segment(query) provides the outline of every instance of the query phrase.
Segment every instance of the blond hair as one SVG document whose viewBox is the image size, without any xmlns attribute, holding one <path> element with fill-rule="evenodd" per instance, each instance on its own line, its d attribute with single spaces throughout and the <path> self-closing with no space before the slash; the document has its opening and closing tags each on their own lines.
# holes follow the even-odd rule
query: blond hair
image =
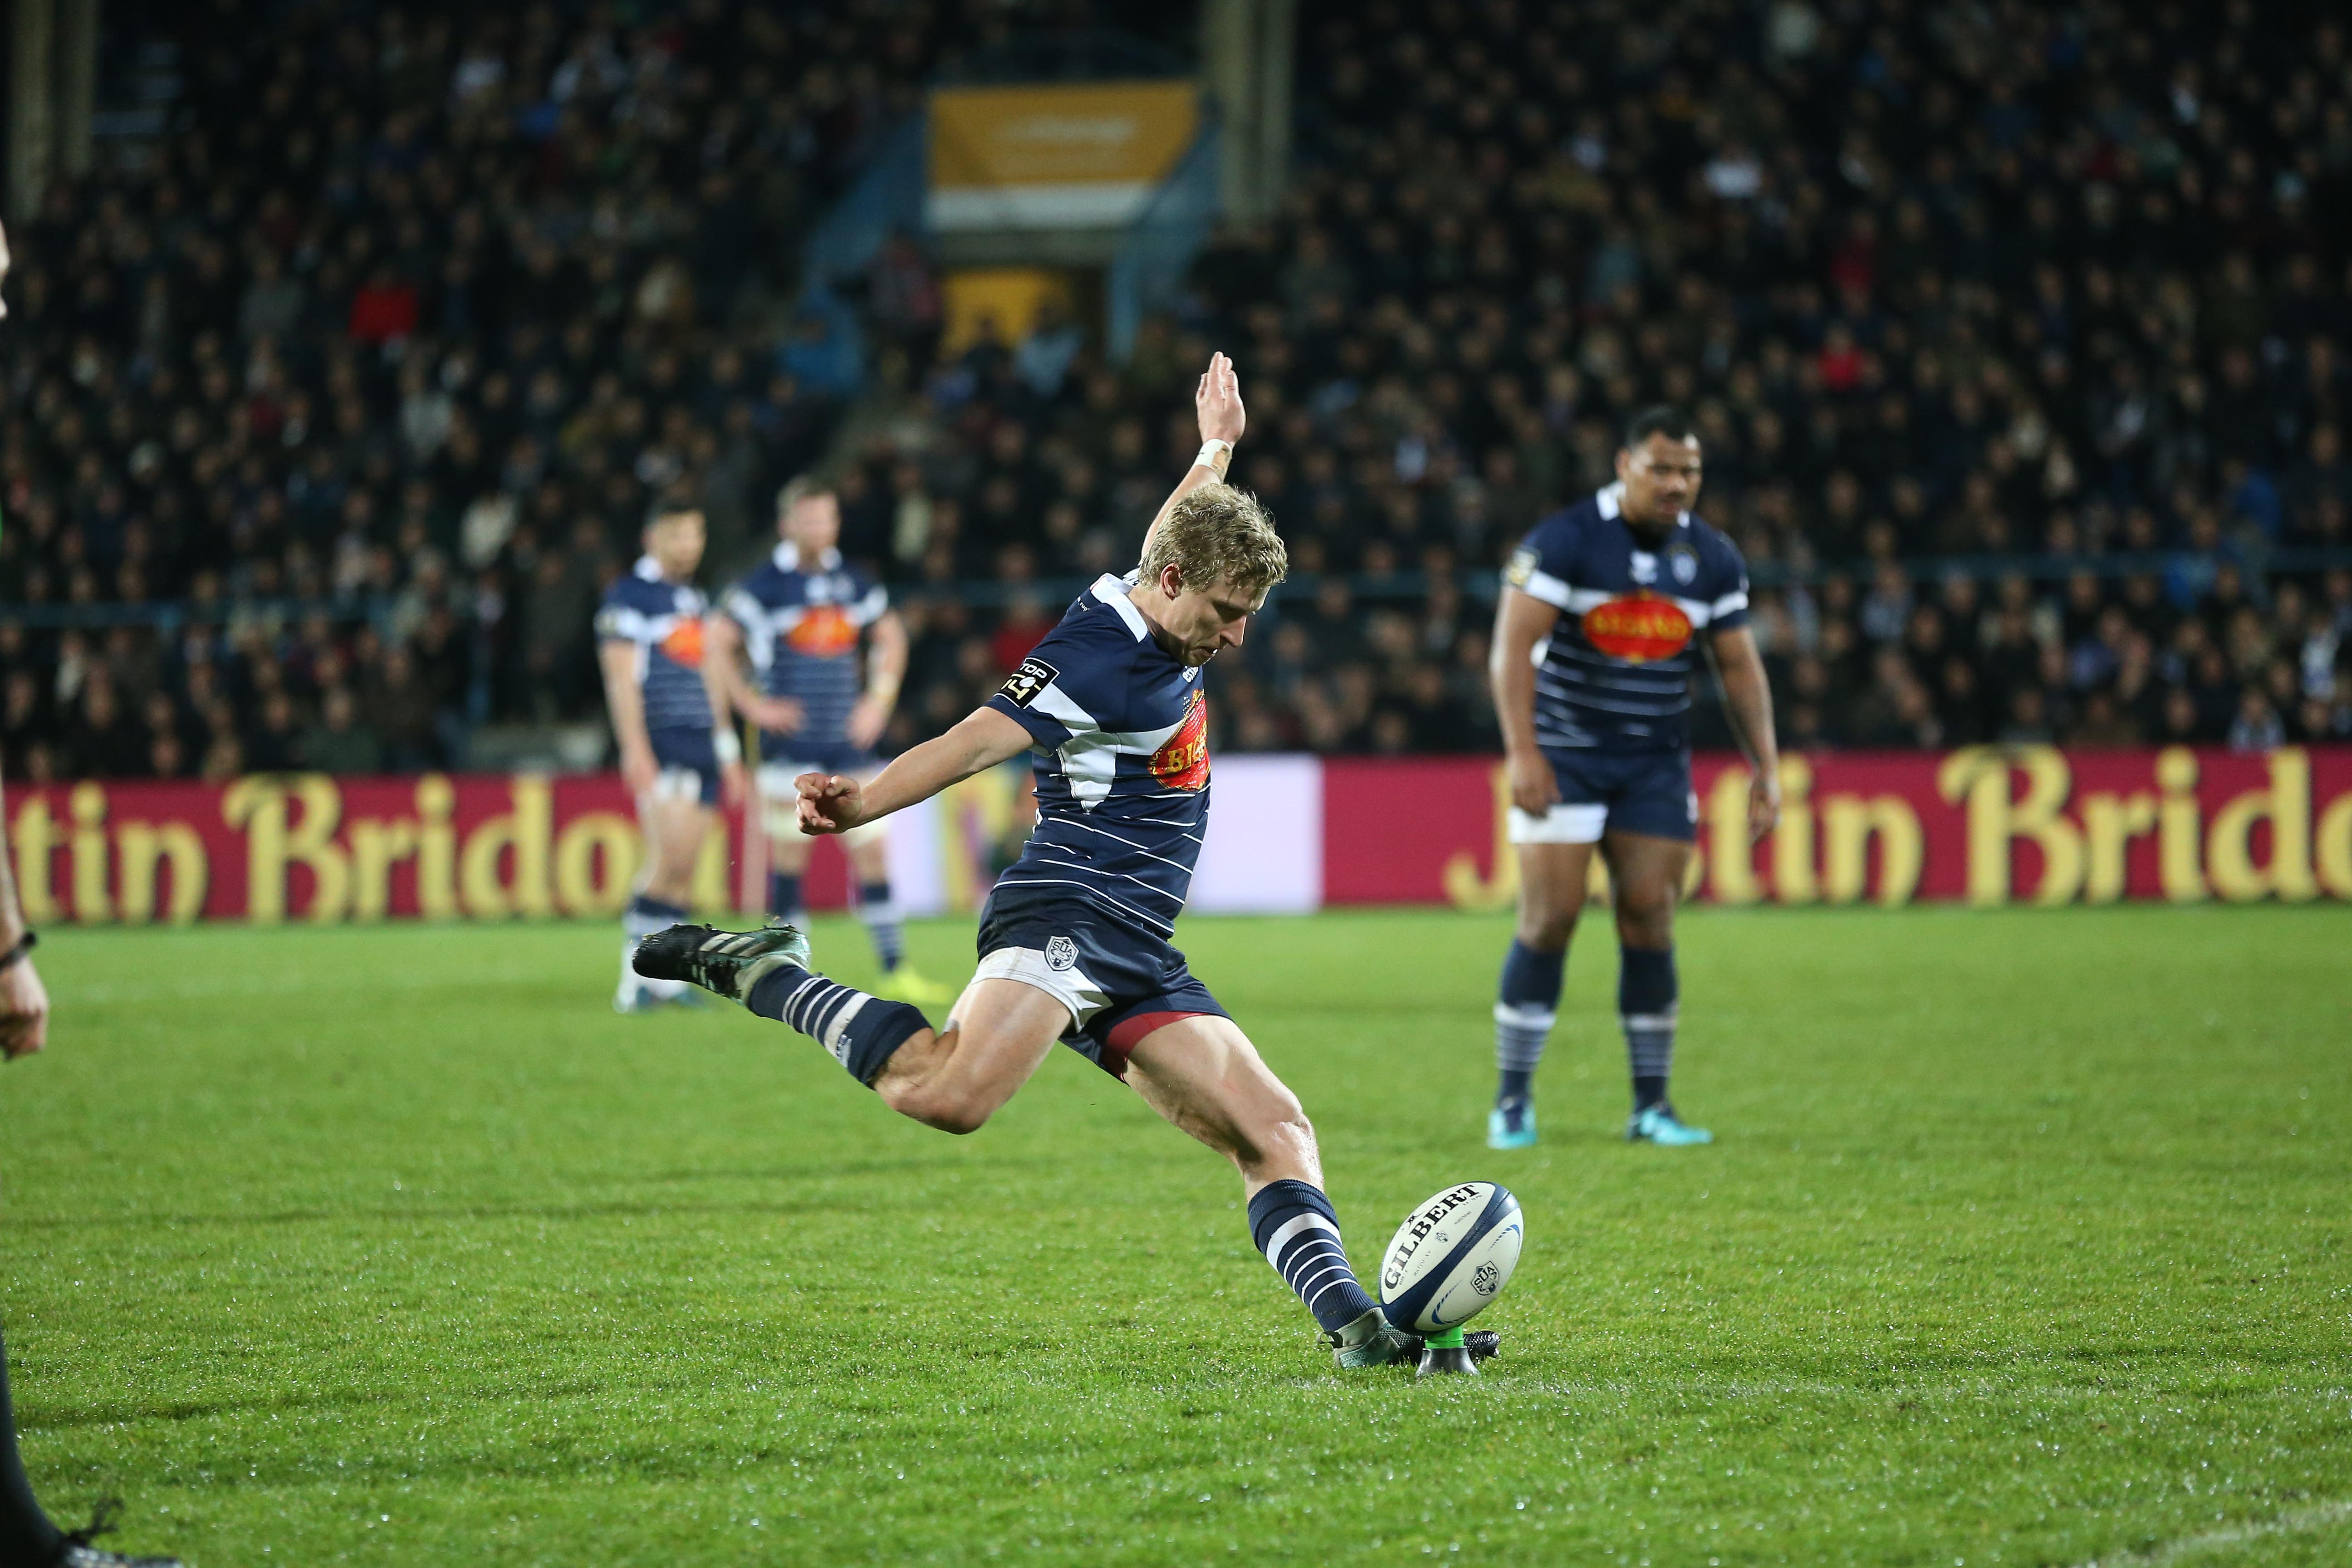
<svg viewBox="0 0 2352 1568">
<path fill-rule="evenodd" d="M 1168 565 L 1175 565 L 1186 585 L 1205 590 L 1222 584 L 1257 596 L 1283 580 L 1287 571 L 1287 552 L 1262 502 L 1253 494 L 1223 483 L 1207 483 L 1176 500 L 1150 539 L 1141 565 L 1143 581 L 1157 582 Z"/>
<path fill-rule="evenodd" d="M 776 499 L 778 517 L 787 517 L 802 501 L 835 494 L 835 485 L 813 474 L 803 474 L 789 479 L 781 489 Z"/>
</svg>

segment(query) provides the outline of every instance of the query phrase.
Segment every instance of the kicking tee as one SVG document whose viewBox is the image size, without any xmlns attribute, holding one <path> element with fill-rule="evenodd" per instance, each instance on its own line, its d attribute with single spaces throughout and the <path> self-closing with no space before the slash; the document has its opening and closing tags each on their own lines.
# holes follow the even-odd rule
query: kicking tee
<svg viewBox="0 0 2352 1568">
<path fill-rule="evenodd" d="M 991 906 L 1002 912 L 1033 902 L 1081 898 L 1136 930 L 1165 939 L 1186 901 L 1207 818 L 1210 778 L 1206 707 L 1198 668 L 1185 666 L 1151 638 L 1149 622 L 1126 595 L 1133 581 L 1106 574 L 1081 595 L 987 704 L 1022 725 L 1032 736 L 1040 820 L 1020 858 L 997 881 Z"/>
<path fill-rule="evenodd" d="M 1641 544 L 1621 515 L 1622 485 L 1614 485 L 1538 523 L 1507 563 L 1505 584 L 1552 605 L 1562 612 L 1549 639 L 1538 645 L 1534 722 L 1538 744 L 1549 749 L 1667 750 L 1688 745 L 1689 681 L 1697 634 L 1736 628 L 1748 622 L 1748 579 L 1743 560 L 1728 540 L 1694 514 L 1685 512 L 1654 549 Z"/>
</svg>

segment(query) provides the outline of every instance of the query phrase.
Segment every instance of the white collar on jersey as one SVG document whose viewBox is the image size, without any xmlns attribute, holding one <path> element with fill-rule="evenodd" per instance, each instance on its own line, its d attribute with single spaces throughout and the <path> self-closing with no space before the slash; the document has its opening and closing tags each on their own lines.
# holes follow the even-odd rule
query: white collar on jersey
<svg viewBox="0 0 2352 1568">
<path fill-rule="evenodd" d="M 1622 504 L 1624 489 L 1622 481 L 1616 481 L 1598 491 L 1594 499 L 1600 516 L 1604 520 L 1617 520 L 1622 514 Z M 1677 526 L 1688 526 L 1692 515 L 1686 510 L 1677 515 Z"/>
<path fill-rule="evenodd" d="M 1129 596 L 1129 591 L 1138 579 L 1133 576 L 1124 578 L 1106 572 L 1092 585 L 1092 591 L 1097 597 L 1118 613 L 1137 640 L 1144 640 L 1150 630 L 1147 619 Z"/>
<path fill-rule="evenodd" d="M 788 540 L 780 542 L 773 553 L 773 562 L 779 570 L 789 573 L 802 570 L 799 547 L 793 542 Z M 822 572 L 832 572 L 840 569 L 843 559 L 838 548 L 828 548 L 819 558 L 815 570 Z"/>
</svg>

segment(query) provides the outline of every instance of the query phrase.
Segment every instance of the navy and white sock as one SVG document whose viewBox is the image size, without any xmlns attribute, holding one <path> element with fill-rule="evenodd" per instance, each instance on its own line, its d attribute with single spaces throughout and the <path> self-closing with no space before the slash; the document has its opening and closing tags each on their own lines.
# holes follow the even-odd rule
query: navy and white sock
<svg viewBox="0 0 2352 1568">
<path fill-rule="evenodd" d="M 904 938 L 900 917 L 893 900 L 891 886 L 887 879 L 859 885 L 857 914 L 866 927 L 876 952 L 885 973 L 895 972 L 904 959 Z"/>
<path fill-rule="evenodd" d="M 630 962 L 639 942 L 646 936 L 690 921 L 689 910 L 641 892 L 625 908 L 622 917 L 625 937 L 621 959 L 624 987 L 638 986 L 662 996 L 676 996 L 689 988 L 685 981 L 657 980 L 636 975 Z"/>
<path fill-rule="evenodd" d="M 5 1344 L 0 1344 L 0 1563 L 48 1563 L 63 1552 L 67 1540 L 37 1502 L 18 1454 L 6 1375 Z"/>
<path fill-rule="evenodd" d="M 1558 1003 L 1562 986 L 1567 952 L 1541 952 L 1515 939 L 1509 947 L 1502 972 L 1495 1013 L 1496 1054 L 1499 1074 L 1497 1105 L 1525 1100 L 1530 1095 L 1532 1077 L 1540 1062 L 1549 1035 L 1556 1022 Z"/>
<path fill-rule="evenodd" d="M 1636 1112 L 1666 1100 L 1677 1024 L 1678 985 L 1673 949 L 1653 950 L 1622 947 L 1619 1008 L 1627 1047 Z"/>
<path fill-rule="evenodd" d="M 1324 1331 L 1336 1333 L 1378 1305 L 1359 1282 L 1346 1257 L 1333 1207 L 1324 1192 L 1304 1182 L 1286 1178 L 1263 1187 L 1249 1202 L 1248 1217 L 1254 1243 L 1297 1294 Z"/>
<path fill-rule="evenodd" d="M 805 927 L 806 920 L 803 891 L 803 877 L 800 873 L 772 870 L 769 876 L 768 913 Z"/>
<path fill-rule="evenodd" d="M 743 1001 L 751 1013 L 783 1023 L 817 1041 L 859 1082 L 870 1088 L 896 1050 L 911 1036 L 930 1026 L 921 1011 L 911 1005 L 881 999 L 797 966 L 782 965 L 760 978 Z"/>
</svg>

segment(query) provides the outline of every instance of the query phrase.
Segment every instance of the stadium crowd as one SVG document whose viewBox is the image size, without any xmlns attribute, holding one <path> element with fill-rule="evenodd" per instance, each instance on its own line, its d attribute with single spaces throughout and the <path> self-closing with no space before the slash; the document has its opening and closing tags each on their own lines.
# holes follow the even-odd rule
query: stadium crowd
<svg viewBox="0 0 2352 1568">
<path fill-rule="evenodd" d="M 321 5 L 248 50 L 195 49 L 155 163 L 58 187 L 24 233 L 0 342 L 0 601 L 44 611 L 0 618 L 0 748 L 32 775 L 208 775 L 299 764 L 354 772 L 455 764 L 484 721 L 584 718 L 599 707 L 589 612 L 656 490 L 693 486 L 710 515 L 714 572 L 755 555 L 780 481 L 824 461 L 840 483 L 847 548 L 890 581 L 915 641 L 894 743 L 938 731 L 995 686 L 1048 626 L 1070 581 L 1126 563 L 1144 522 L 1193 450 L 1189 387 L 1212 345 L 1235 355 L 1252 414 L 1234 476 L 1273 504 L 1300 575 L 1215 679 L 1216 744 L 1241 750 L 1471 751 L 1496 744 L 1483 673 L 1494 566 L 1536 516 L 1604 480 L 1622 418 L 1662 399 L 1694 412 L 1708 463 L 1702 510 L 1746 552 L 1787 746 L 1946 746 L 1980 740 L 2268 744 L 2351 734 L 2352 40 L 2341 20 L 2289 7 L 1848 4 L 1306 4 L 1297 171 L 1279 222 L 1215 237 L 1181 311 L 1150 321 L 1124 365 L 1066 313 L 943 353 L 940 280 L 919 244 L 901 237 L 839 289 L 794 276 L 805 231 L 931 72 L 1074 8 L 878 4 L 775 11 L 696 0 L 676 10 L 460 14 L 389 4 L 365 26 Z"/>
</svg>

